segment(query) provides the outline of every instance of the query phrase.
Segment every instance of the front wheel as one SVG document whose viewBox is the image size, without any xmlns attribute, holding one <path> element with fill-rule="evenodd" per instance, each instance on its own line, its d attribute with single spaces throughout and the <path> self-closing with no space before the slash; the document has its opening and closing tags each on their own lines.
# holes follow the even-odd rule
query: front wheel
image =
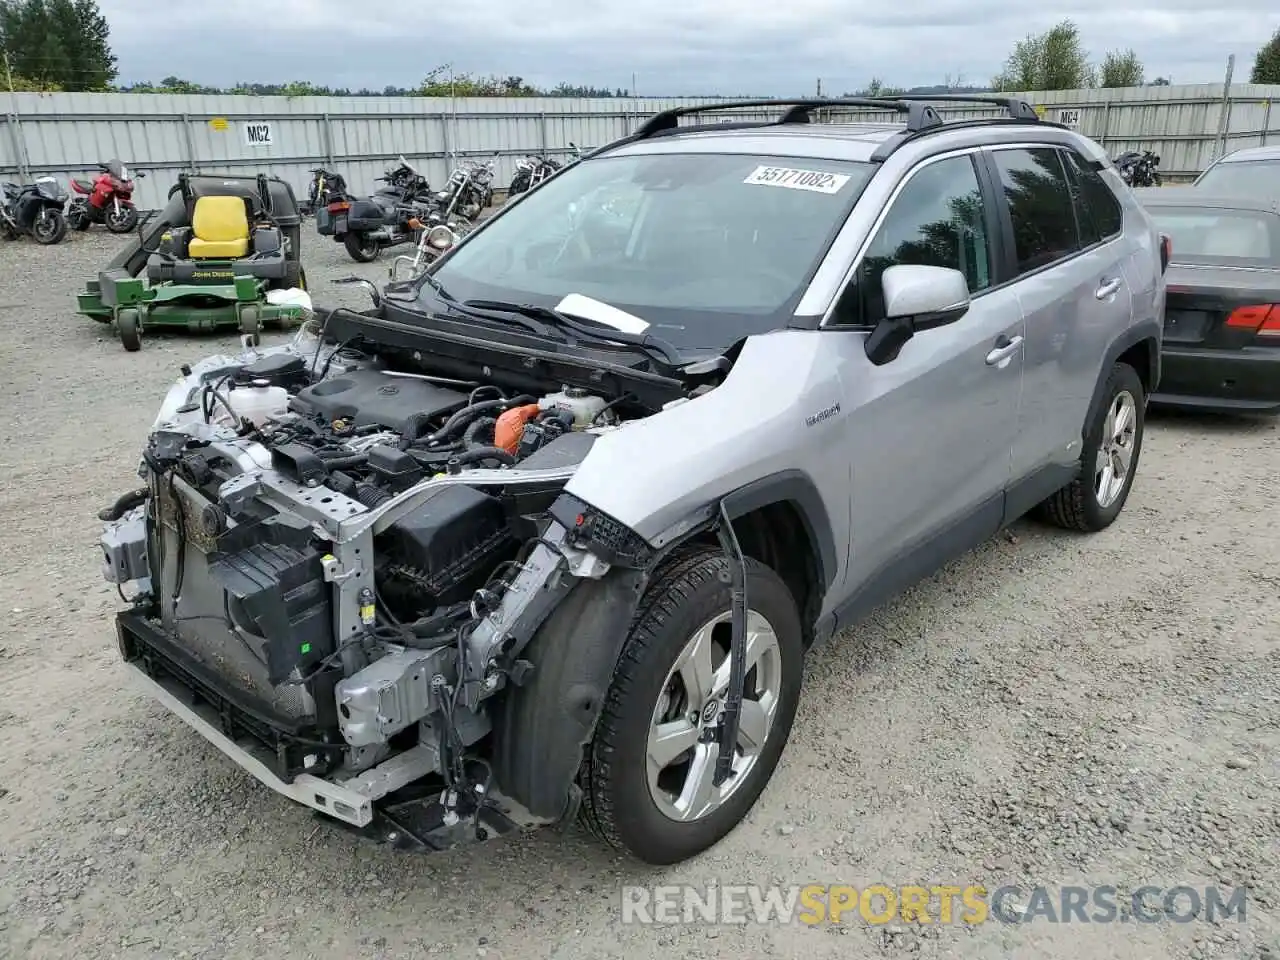
<svg viewBox="0 0 1280 960">
<path fill-rule="evenodd" d="M 788 738 L 798 704 L 803 668 L 802 629 L 795 602 L 778 574 L 758 562 L 747 560 L 747 671 L 731 777 L 719 786 L 713 780 L 718 744 L 712 739 L 724 707 L 730 671 L 730 590 L 727 561 L 719 551 L 705 549 L 679 557 L 657 576 L 644 597 L 617 666 L 584 767 L 584 820 L 605 841 L 655 865 L 673 864 L 691 858 L 721 840 L 746 816 L 771 778 Z"/>
<path fill-rule="evenodd" d="M 74 206 L 68 211 L 67 218 L 69 228 L 78 232 L 83 232 L 88 230 L 91 225 L 91 221 L 87 211 L 83 206 Z"/>
<path fill-rule="evenodd" d="M 36 219 L 32 226 L 32 238 L 41 245 L 51 245 L 59 243 L 65 238 L 68 228 L 66 218 L 61 210 L 46 207 Z"/>
<path fill-rule="evenodd" d="M 141 348 L 141 327 L 139 310 L 127 308 L 119 311 L 116 320 L 118 333 L 124 349 L 129 352 L 138 352 Z"/>
<path fill-rule="evenodd" d="M 350 257 L 357 262 L 367 263 L 376 260 L 380 251 L 380 244 L 366 232 L 348 232 L 344 239 L 344 244 Z"/>
<path fill-rule="evenodd" d="M 1134 368 L 1120 361 L 1110 370 L 1101 405 L 1085 428 L 1083 448 L 1076 478 L 1041 504 L 1037 511 L 1041 518 L 1059 527 L 1087 532 L 1098 532 L 1110 526 L 1118 516 L 1127 500 L 1137 470 L 1143 438 L 1146 402 L 1143 384 Z"/>
<path fill-rule="evenodd" d="M 133 230 L 137 225 L 139 217 L 136 206 L 121 204 L 118 209 L 113 207 L 106 212 L 105 225 L 109 232 L 117 234 L 127 233 Z"/>
</svg>

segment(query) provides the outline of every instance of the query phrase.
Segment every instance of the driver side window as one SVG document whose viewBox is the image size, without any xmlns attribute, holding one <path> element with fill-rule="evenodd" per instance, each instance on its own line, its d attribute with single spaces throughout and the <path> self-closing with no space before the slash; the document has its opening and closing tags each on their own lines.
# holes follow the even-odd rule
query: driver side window
<svg viewBox="0 0 1280 960">
<path fill-rule="evenodd" d="M 972 157 L 967 155 L 936 161 L 917 170 L 898 194 L 837 305 L 833 320 L 842 325 L 873 326 L 885 317 L 880 276 L 890 266 L 901 264 L 940 266 L 958 269 L 965 275 L 971 295 L 992 285 L 993 263 L 990 239 L 987 234 L 982 193 Z"/>
</svg>

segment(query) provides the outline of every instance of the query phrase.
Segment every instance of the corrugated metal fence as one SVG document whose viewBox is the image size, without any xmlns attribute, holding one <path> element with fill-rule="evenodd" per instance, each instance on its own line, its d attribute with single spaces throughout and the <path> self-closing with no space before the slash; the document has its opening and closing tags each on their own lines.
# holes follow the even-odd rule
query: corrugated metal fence
<svg viewBox="0 0 1280 960">
<path fill-rule="evenodd" d="M 566 156 L 572 143 L 588 148 L 629 133 L 645 117 L 661 109 L 704 101 L 665 99 L 458 98 L 299 98 L 242 96 L 0 93 L 4 112 L 0 143 L 0 177 L 23 178 L 38 174 L 83 175 L 114 156 L 152 175 L 139 185 L 140 205 L 157 207 L 180 170 L 226 173 L 263 172 L 287 179 L 302 196 L 312 167 L 323 165 L 342 173 L 355 192 L 370 192 L 377 177 L 402 154 L 434 183 L 442 183 L 454 162 L 497 155 L 499 185 L 510 181 L 515 160 L 529 152 Z M 1023 93 L 1049 119 L 1068 123 L 1102 143 L 1113 156 L 1127 149 L 1152 149 L 1162 156 L 1161 168 L 1170 179 L 1191 177 L 1224 151 L 1280 140 L 1280 110 L 1272 111 L 1272 98 L 1280 97 L 1280 86 L 1235 85 L 1226 97 L 1222 85 L 1199 85 Z M 823 118 L 835 123 L 868 120 L 896 122 L 897 116 L 864 111 L 845 111 Z M 946 117 L 995 115 L 990 110 L 942 108 Z"/>
</svg>

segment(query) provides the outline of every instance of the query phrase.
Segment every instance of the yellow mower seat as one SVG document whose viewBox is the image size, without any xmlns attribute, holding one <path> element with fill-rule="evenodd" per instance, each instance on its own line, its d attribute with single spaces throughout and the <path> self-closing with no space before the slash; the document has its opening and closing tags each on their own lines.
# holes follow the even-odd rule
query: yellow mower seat
<svg viewBox="0 0 1280 960">
<path fill-rule="evenodd" d="M 249 226 L 245 202 L 242 197 L 228 196 L 209 196 L 196 199 L 192 219 L 192 237 L 187 248 L 190 258 L 207 259 L 238 259 L 246 256 L 249 248 Z"/>
</svg>

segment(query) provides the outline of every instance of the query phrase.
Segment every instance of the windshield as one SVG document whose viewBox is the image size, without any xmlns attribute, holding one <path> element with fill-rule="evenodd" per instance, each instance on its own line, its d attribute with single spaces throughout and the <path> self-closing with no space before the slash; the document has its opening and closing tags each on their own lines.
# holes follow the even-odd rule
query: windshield
<svg viewBox="0 0 1280 960">
<path fill-rule="evenodd" d="M 118 180 L 124 181 L 128 179 L 126 166 L 118 159 L 113 159 L 105 165 L 107 172 Z"/>
<path fill-rule="evenodd" d="M 1172 259 L 1175 263 L 1268 266 L 1280 266 L 1280 217 L 1263 211 L 1186 207 L 1157 207 L 1149 210 L 1158 230 L 1170 236 L 1172 243 Z"/>
<path fill-rule="evenodd" d="M 1260 196 L 1280 199 L 1280 160 L 1220 162 L 1207 169 L 1195 183 L 1196 187 L 1207 188 L 1213 192 L 1232 196 Z"/>
<path fill-rule="evenodd" d="M 652 325 L 654 334 L 684 350 L 721 349 L 744 336 L 783 327 L 821 259 L 874 169 L 870 163 L 737 155 L 678 154 L 606 157 L 579 163 L 513 205 L 441 263 L 433 276 L 457 300 L 486 299 L 554 307 L 569 294 L 588 297 L 638 316 Z M 430 286 L 419 288 L 428 310 L 436 306 Z"/>
</svg>

